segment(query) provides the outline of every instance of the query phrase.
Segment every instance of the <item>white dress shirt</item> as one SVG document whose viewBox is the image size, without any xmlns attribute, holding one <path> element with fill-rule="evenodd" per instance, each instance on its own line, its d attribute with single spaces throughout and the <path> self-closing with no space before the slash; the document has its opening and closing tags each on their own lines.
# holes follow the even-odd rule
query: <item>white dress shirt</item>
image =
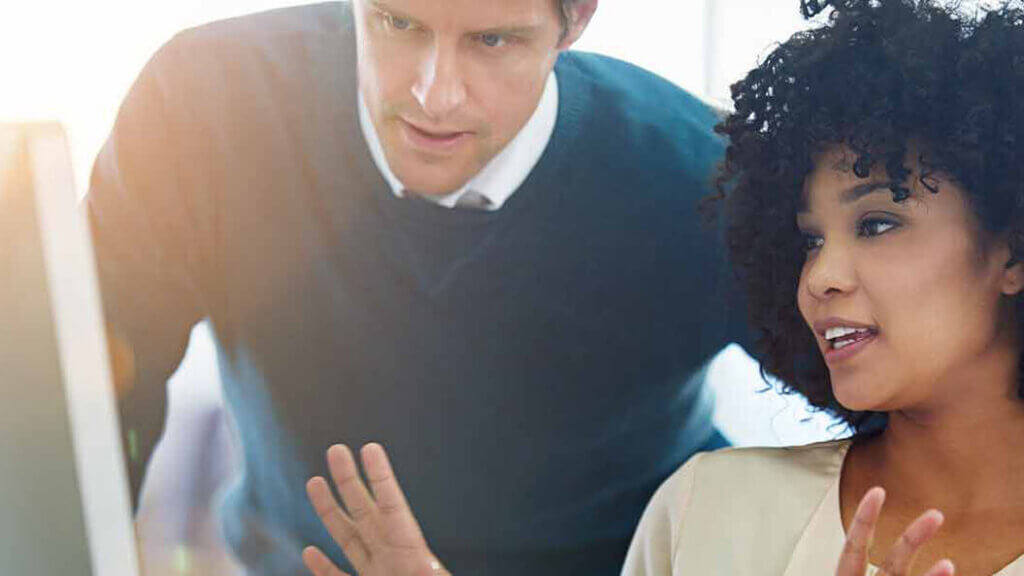
<svg viewBox="0 0 1024 576">
<path fill-rule="evenodd" d="M 558 110 L 558 88 L 554 70 L 549 75 L 537 107 L 531 117 L 515 137 L 471 179 L 457 191 L 441 196 L 421 196 L 444 207 L 454 208 L 463 196 L 472 191 L 485 197 L 488 202 L 487 210 L 498 210 L 526 179 L 541 157 L 553 134 Z M 396 196 L 404 197 L 405 187 L 392 172 L 387 162 L 382 146 L 360 92 L 358 102 L 360 125 L 374 162 Z"/>
</svg>

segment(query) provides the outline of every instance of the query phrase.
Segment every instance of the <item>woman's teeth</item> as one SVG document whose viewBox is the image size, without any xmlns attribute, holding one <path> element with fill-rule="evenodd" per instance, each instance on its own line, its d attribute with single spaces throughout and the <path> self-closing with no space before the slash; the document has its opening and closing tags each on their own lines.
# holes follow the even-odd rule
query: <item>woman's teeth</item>
<svg viewBox="0 0 1024 576">
<path fill-rule="evenodd" d="M 872 334 L 871 330 L 867 328 L 835 327 L 827 330 L 824 337 L 830 342 L 832 349 L 838 350 L 863 339 Z"/>
</svg>

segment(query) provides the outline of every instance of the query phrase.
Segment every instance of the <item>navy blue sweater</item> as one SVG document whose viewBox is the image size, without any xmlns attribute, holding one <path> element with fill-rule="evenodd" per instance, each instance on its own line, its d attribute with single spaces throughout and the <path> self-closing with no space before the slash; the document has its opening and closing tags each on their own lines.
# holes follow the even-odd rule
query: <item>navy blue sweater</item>
<svg viewBox="0 0 1024 576">
<path fill-rule="evenodd" d="M 293 574 L 301 545 L 317 543 L 339 556 L 305 499 L 304 482 L 324 472 L 323 453 L 331 443 L 383 442 L 430 542 L 437 547 L 535 549 L 628 538 L 653 488 L 709 437 L 711 405 L 699 368 L 743 329 L 742 312 L 727 303 L 725 265 L 716 233 L 696 213 L 724 146 L 710 131 L 717 118 L 705 105 L 664 80 L 631 65 L 596 55 L 566 52 L 556 65 L 561 100 L 554 135 L 534 171 L 499 212 L 459 211 L 394 197 L 372 161 L 357 123 L 354 40 L 349 6 L 336 3 L 282 10 L 217 23 L 182 33 L 158 52 L 139 77 L 96 164 L 88 197 L 107 312 L 136 353 L 136 384 L 121 406 L 136 497 L 149 455 L 163 428 L 166 380 L 180 360 L 191 326 L 209 318 L 216 335 L 225 397 L 241 438 L 245 472 L 222 506 L 226 534 L 242 560 L 258 573 Z"/>
</svg>

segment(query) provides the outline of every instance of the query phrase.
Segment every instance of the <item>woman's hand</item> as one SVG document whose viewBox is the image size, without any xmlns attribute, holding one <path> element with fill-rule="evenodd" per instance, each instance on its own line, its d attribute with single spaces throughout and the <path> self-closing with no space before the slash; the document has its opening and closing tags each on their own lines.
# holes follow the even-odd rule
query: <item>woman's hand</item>
<svg viewBox="0 0 1024 576">
<path fill-rule="evenodd" d="M 869 490 L 861 500 L 849 529 L 845 545 L 839 560 L 836 576 L 864 576 L 868 563 L 868 551 L 873 539 L 874 532 L 885 498 L 885 493 L 882 488 L 876 487 Z M 908 574 L 912 562 L 919 548 L 935 534 L 943 522 L 943 515 L 937 510 L 932 509 L 925 512 L 911 523 L 890 550 L 876 576 L 904 576 Z M 923 576 L 954 576 L 954 566 L 950 560 L 944 559 L 933 565 Z"/>
<path fill-rule="evenodd" d="M 430 550 L 397 482 L 384 450 L 379 444 L 367 444 L 361 451 L 362 460 L 373 494 L 367 488 L 360 477 L 351 451 L 344 445 L 334 445 L 326 452 L 329 470 L 347 511 L 341 508 L 323 477 L 314 477 L 307 484 L 308 497 L 321 520 L 360 576 L 450 576 Z M 321 550 L 311 546 L 302 551 L 304 563 L 315 576 L 347 576 Z"/>
</svg>

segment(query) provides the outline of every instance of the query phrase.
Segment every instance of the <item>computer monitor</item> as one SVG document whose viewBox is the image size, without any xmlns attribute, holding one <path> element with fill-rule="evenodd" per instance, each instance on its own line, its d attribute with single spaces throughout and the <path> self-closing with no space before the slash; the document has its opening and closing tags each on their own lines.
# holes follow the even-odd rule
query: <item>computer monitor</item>
<svg viewBox="0 0 1024 576">
<path fill-rule="evenodd" d="M 67 143 L 61 127 L 51 124 L 0 124 L 0 564 L 2 573 L 24 576 L 138 576 L 138 564 L 123 456 L 93 255 L 85 217 L 76 197 Z"/>
</svg>

